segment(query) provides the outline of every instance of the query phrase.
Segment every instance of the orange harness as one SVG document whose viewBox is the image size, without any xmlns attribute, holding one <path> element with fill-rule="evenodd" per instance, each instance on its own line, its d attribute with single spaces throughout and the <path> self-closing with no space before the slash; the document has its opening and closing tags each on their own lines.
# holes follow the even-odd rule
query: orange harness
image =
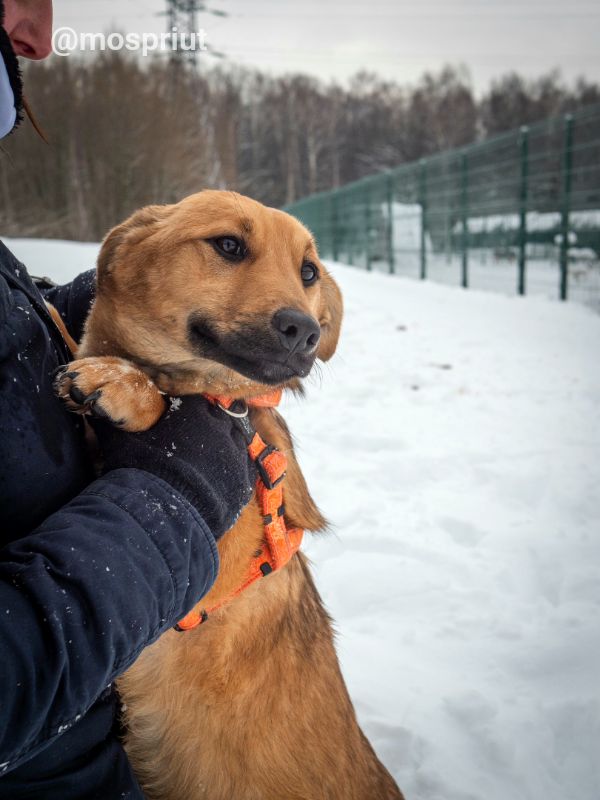
<svg viewBox="0 0 600 800">
<path fill-rule="evenodd" d="M 248 406 L 259 407 L 274 407 L 278 405 L 282 393 L 280 389 L 272 394 L 259 396 L 244 402 L 222 397 L 213 397 L 205 395 L 209 401 L 217 405 L 235 419 L 248 444 L 248 451 L 257 468 L 259 477 L 256 486 L 257 497 L 263 517 L 264 529 L 264 538 L 259 551 L 251 560 L 245 576 L 240 586 L 214 606 L 198 611 L 194 610 L 187 614 L 174 628 L 179 631 L 191 630 L 206 621 L 211 613 L 231 601 L 257 580 L 285 566 L 299 549 L 304 533 L 302 529 L 286 527 L 284 516 L 285 511 L 282 484 L 287 470 L 287 459 L 285 454 L 272 445 L 267 445 L 253 428 L 248 418 Z"/>
</svg>

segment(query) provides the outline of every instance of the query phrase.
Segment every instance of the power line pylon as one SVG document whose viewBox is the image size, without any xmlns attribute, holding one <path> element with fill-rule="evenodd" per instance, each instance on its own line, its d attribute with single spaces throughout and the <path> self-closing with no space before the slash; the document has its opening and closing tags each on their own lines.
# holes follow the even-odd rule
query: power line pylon
<svg viewBox="0 0 600 800">
<path fill-rule="evenodd" d="M 191 63 L 194 67 L 197 63 L 199 42 L 196 42 L 196 47 L 191 47 L 192 37 L 198 35 L 198 13 L 205 10 L 207 6 L 200 0 L 167 0 L 167 17 L 168 31 L 171 35 L 179 37 L 177 47 L 171 51 L 173 61 Z M 183 41 L 184 36 L 188 47 L 184 49 L 181 45 Z"/>
</svg>

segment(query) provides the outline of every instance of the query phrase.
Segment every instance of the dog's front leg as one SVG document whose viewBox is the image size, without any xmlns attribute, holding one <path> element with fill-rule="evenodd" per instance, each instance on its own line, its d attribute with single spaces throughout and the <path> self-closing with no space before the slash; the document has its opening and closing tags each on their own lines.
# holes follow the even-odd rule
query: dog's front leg
<svg viewBox="0 0 600 800">
<path fill-rule="evenodd" d="M 124 359 L 107 356 L 103 357 L 91 357 L 75 360 L 61 370 L 56 377 L 55 386 L 58 396 L 64 400 L 67 407 L 72 412 L 106 419 L 126 431 L 137 432 L 149 429 L 160 419 L 166 408 L 165 397 L 147 375 L 135 365 Z"/>
</svg>

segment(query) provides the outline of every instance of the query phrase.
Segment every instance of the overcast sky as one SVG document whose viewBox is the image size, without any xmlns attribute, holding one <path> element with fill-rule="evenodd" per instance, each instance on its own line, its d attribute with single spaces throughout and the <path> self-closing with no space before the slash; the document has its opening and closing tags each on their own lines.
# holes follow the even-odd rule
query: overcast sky
<svg viewBox="0 0 600 800">
<path fill-rule="evenodd" d="M 414 82 L 425 70 L 436 70 L 446 63 L 466 65 L 476 90 L 482 92 L 493 77 L 514 69 L 532 78 L 557 66 L 568 81 L 579 75 L 600 81 L 600 2 L 596 0 L 449 0 L 366 0 L 209 0 L 212 7 L 229 13 L 225 19 L 202 13 L 200 23 L 212 47 L 227 54 L 228 60 L 276 72 L 303 71 L 322 77 L 343 80 L 363 67 L 402 82 Z M 55 0 L 55 26 L 70 26 L 79 31 L 103 31 L 160 32 L 166 28 L 166 18 L 159 15 L 166 5 L 165 0 Z M 213 57 L 204 56 L 206 63 L 216 63 Z"/>
</svg>

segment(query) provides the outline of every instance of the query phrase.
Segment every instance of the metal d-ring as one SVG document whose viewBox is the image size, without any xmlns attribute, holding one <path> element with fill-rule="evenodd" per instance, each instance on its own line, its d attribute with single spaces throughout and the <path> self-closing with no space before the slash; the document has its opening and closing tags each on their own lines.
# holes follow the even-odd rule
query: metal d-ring
<svg viewBox="0 0 600 800">
<path fill-rule="evenodd" d="M 230 408 L 226 408 L 219 402 L 217 403 L 218 407 L 226 413 L 234 418 L 242 419 L 247 417 L 249 412 L 247 403 L 243 400 L 236 400 Z M 244 409 L 242 412 L 231 411 L 231 409 L 236 403 L 243 403 Z"/>
</svg>

